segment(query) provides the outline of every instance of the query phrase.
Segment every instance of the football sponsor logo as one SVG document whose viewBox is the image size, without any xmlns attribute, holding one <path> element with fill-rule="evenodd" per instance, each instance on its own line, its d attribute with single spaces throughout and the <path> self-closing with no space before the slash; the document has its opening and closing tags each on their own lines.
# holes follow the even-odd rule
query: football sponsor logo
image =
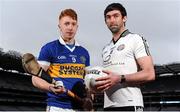
<svg viewBox="0 0 180 112">
<path fill-rule="evenodd" d="M 82 79 L 85 72 L 84 69 L 85 69 L 85 65 L 83 64 L 76 64 L 70 63 L 72 64 L 52 64 L 48 70 L 48 73 L 52 76 L 50 77 L 55 77 L 70 78 L 80 78 Z"/>
</svg>

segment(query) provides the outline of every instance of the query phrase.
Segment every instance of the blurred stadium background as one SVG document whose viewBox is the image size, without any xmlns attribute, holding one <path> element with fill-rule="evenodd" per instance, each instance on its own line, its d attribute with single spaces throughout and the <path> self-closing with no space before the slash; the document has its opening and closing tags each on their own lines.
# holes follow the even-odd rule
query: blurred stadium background
<svg viewBox="0 0 180 112">
<path fill-rule="evenodd" d="M 33 86 L 31 82 L 31 76 L 25 73 L 21 65 L 21 53 L 12 50 L 4 52 L 2 48 L 0 48 L 0 111 L 45 111 L 46 107 L 46 93 L 45 93 L 34 87 Z M 152 82 L 151 82 L 141 85 L 141 89 L 142 89 L 145 107 L 144 110 L 147 111 L 180 111 L 180 62 L 172 62 L 174 63 L 170 63 L 161 65 L 154 65 L 155 70 L 156 74 L 156 80 Z M 103 94 L 95 94 L 94 105 L 95 110 L 102 110 L 103 108 Z"/>
</svg>

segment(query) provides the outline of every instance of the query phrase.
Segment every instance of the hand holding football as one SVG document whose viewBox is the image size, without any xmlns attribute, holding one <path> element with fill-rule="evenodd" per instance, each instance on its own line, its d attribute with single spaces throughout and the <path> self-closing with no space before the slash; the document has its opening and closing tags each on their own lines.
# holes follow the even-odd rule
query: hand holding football
<svg viewBox="0 0 180 112">
<path fill-rule="evenodd" d="M 103 71 L 102 73 L 103 68 L 98 66 L 94 66 L 96 67 L 90 67 L 86 68 L 86 73 L 85 77 L 84 81 L 85 79 L 85 84 L 88 89 L 95 92 L 99 92 L 95 87 L 96 84 L 102 82 L 100 81 L 95 81 L 96 79 L 102 77 L 107 76 L 107 73 L 106 75 Z"/>
</svg>

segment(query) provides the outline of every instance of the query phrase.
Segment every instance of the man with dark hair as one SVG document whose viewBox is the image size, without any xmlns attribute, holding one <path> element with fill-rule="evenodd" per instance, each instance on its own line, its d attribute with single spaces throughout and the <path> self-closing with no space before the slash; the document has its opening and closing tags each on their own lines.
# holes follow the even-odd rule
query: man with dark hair
<svg viewBox="0 0 180 112">
<path fill-rule="evenodd" d="M 95 85 L 98 90 L 104 91 L 104 110 L 111 111 L 143 111 L 143 99 L 142 94 L 140 90 L 139 85 L 145 82 L 150 81 L 155 79 L 155 75 L 153 63 L 152 58 L 149 52 L 148 46 L 145 39 L 137 34 L 131 33 L 129 31 L 125 26 L 125 23 L 127 19 L 127 13 L 125 8 L 119 3 L 112 3 L 105 8 L 104 15 L 105 21 L 107 26 L 112 33 L 113 36 L 111 41 L 104 47 L 102 54 L 104 71 L 108 76 L 96 79 L 100 82 Z"/>
<path fill-rule="evenodd" d="M 70 90 L 72 91 L 77 95 L 82 98 L 86 96 L 85 92 L 86 92 L 83 79 L 85 72 L 85 67 L 89 66 L 90 64 L 90 59 L 88 51 L 83 47 L 78 44 L 74 37 L 78 28 L 78 18 L 76 12 L 72 9 L 66 9 L 61 12 L 61 13 L 59 17 L 59 22 L 58 26 L 60 31 L 60 35 L 59 39 L 53 41 L 46 44 L 42 47 L 38 58 L 38 62 L 42 68 L 46 71 L 51 78 L 57 82 L 60 82 L 58 87 L 55 87 L 54 84 L 48 82 L 42 78 L 36 76 L 32 76 L 32 81 L 34 86 L 42 90 L 46 91 L 48 96 L 47 99 L 47 112 L 57 112 L 72 111 L 77 110 L 75 109 L 81 110 L 81 105 L 77 103 L 74 102 L 72 98 L 68 96 L 66 92 L 64 92 L 64 89 Z"/>
</svg>

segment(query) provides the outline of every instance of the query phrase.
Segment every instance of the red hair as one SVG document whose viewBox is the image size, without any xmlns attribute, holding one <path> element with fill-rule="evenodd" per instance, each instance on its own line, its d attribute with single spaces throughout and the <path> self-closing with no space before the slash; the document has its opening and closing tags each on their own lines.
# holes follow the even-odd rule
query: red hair
<svg viewBox="0 0 180 112">
<path fill-rule="evenodd" d="M 62 11 L 59 16 L 59 21 L 62 17 L 67 16 L 68 16 L 77 21 L 77 13 L 72 9 L 66 9 Z"/>
</svg>

